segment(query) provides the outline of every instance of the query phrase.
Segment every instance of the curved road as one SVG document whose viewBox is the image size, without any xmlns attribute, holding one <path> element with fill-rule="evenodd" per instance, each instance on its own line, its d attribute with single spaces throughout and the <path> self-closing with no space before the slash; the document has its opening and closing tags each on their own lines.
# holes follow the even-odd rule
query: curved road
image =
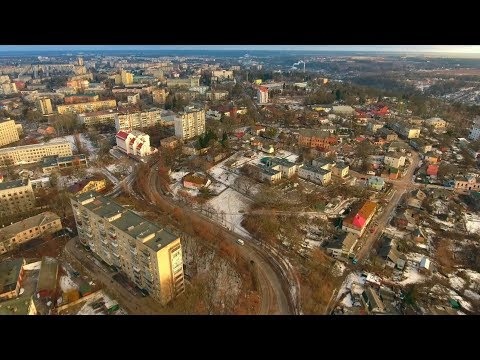
<svg viewBox="0 0 480 360">
<path fill-rule="evenodd" d="M 196 212 L 191 208 L 182 204 L 177 204 L 172 198 L 165 196 L 159 191 L 160 187 L 160 179 L 157 172 L 152 167 L 148 176 L 149 189 L 143 189 L 145 194 L 153 204 L 161 202 L 173 207 L 180 207 L 190 219 L 194 219 L 199 222 L 208 223 L 224 236 L 225 240 L 236 245 L 239 255 L 249 262 L 253 261 L 255 271 L 258 282 L 258 287 L 261 297 L 260 314 L 294 314 L 295 312 L 289 298 L 286 294 L 290 291 L 289 286 L 283 278 L 277 274 L 282 272 L 277 265 L 271 263 L 267 256 L 263 254 L 261 247 L 247 240 L 243 246 L 237 243 L 238 235 L 224 228 L 213 221 Z"/>
</svg>

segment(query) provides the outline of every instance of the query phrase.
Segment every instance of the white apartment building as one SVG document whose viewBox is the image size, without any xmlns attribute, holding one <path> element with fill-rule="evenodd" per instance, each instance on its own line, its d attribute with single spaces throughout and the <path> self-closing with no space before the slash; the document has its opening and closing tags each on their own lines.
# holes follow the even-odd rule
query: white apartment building
<svg viewBox="0 0 480 360">
<path fill-rule="evenodd" d="M 30 180 L 28 179 L 23 179 L 7 182 L 0 182 L 0 216 L 5 216 L 23 213 L 33 209 L 35 205 L 35 198 Z"/>
<path fill-rule="evenodd" d="M 19 134 L 14 120 L 6 119 L 5 120 L 5 121 L 0 122 L 0 146 L 2 146 L 10 144 L 19 140 Z"/>
<path fill-rule="evenodd" d="M 184 282 L 182 248 L 179 237 L 173 234 L 107 198 L 99 195 L 95 192 L 88 192 L 74 197 L 71 201 L 80 241 L 87 246 L 109 265 L 114 266 L 122 272 L 140 288 L 146 290 L 150 296 L 164 305 L 185 290 Z"/>
<path fill-rule="evenodd" d="M 102 101 L 97 101 L 81 103 L 72 104 L 58 105 L 57 110 L 59 114 L 72 113 L 78 114 L 79 113 L 94 111 L 98 111 L 104 109 L 112 108 L 116 108 L 117 105 L 116 100 L 104 100 Z"/>
<path fill-rule="evenodd" d="M 39 162 L 45 157 L 48 156 L 57 155 L 61 157 L 71 156 L 73 155 L 71 145 L 69 141 L 62 139 L 54 139 L 47 143 L 36 144 L 14 147 L 4 148 L 0 149 L 0 167 L 10 164 L 16 165 Z"/>
<path fill-rule="evenodd" d="M 130 154 L 141 157 L 149 155 L 153 152 L 150 143 L 150 136 L 137 130 L 127 131 L 120 130 L 116 135 L 116 143 L 118 148 L 126 154 Z"/>
<path fill-rule="evenodd" d="M 257 100 L 259 104 L 263 104 L 268 103 L 268 89 L 269 88 L 260 86 L 257 91 Z"/>
<path fill-rule="evenodd" d="M 179 113 L 177 118 L 175 120 L 175 135 L 183 140 L 187 140 L 200 135 L 205 132 L 205 110 L 196 109 L 190 106 L 191 107 L 186 107 L 184 112 Z"/>
</svg>

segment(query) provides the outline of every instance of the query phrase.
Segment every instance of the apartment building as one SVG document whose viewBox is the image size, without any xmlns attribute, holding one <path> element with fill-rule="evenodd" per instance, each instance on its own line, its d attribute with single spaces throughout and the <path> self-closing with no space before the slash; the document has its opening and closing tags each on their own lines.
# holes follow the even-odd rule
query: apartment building
<svg viewBox="0 0 480 360">
<path fill-rule="evenodd" d="M 474 118 L 473 123 L 470 129 L 470 131 L 468 137 L 471 140 L 475 141 L 480 139 L 480 117 L 478 116 Z"/>
<path fill-rule="evenodd" d="M 168 95 L 168 92 L 165 91 L 165 89 L 156 89 L 152 91 L 152 99 L 154 104 L 158 104 L 162 105 L 165 104 L 167 95 Z"/>
<path fill-rule="evenodd" d="M 205 110 L 197 109 L 191 106 L 186 107 L 184 112 L 179 113 L 174 123 L 175 129 L 175 135 L 183 140 L 187 140 L 200 135 L 205 132 Z"/>
<path fill-rule="evenodd" d="M 37 238 L 46 233 L 53 233 L 62 229 L 61 221 L 59 216 L 52 212 L 47 211 L 40 214 L 33 216 L 0 229 L 0 254 L 13 250 L 22 244 Z"/>
<path fill-rule="evenodd" d="M 228 91 L 223 91 L 219 90 L 213 91 L 214 90 L 205 93 L 207 101 L 208 100 L 214 100 L 216 101 L 225 99 L 228 97 L 229 93 Z"/>
<path fill-rule="evenodd" d="M 0 167 L 10 164 L 16 165 L 39 162 L 45 157 L 55 155 L 63 157 L 73 155 L 71 145 L 67 140 L 60 139 L 58 140 L 53 140 L 47 143 L 36 144 L 14 147 L 0 149 Z"/>
<path fill-rule="evenodd" d="M 413 127 L 408 124 L 397 122 L 391 122 L 390 124 L 389 122 L 389 127 L 399 135 L 400 137 L 410 139 L 415 139 L 420 137 L 420 128 Z"/>
<path fill-rule="evenodd" d="M 146 111 L 129 113 L 127 112 L 119 112 L 115 117 L 114 123 L 117 131 L 126 130 L 130 131 L 133 130 L 140 130 L 160 124 L 164 124 L 162 117 L 163 110 L 158 108 L 152 108 Z"/>
<path fill-rule="evenodd" d="M 64 104 L 75 104 L 91 102 L 95 102 L 99 100 L 99 95 L 95 94 L 71 94 L 73 95 L 68 95 L 64 97 Z"/>
<path fill-rule="evenodd" d="M 116 100 L 104 100 L 102 101 L 98 101 L 88 102 L 73 104 L 58 105 L 57 110 L 59 114 L 74 113 L 76 114 L 85 112 L 98 111 L 103 109 L 116 108 L 117 105 Z"/>
<path fill-rule="evenodd" d="M 23 213 L 33 209 L 35 206 L 35 198 L 30 180 L 28 179 L 22 179 L 13 181 L 5 182 L 0 182 L 0 216 L 6 216 Z"/>
<path fill-rule="evenodd" d="M 114 125 L 116 116 L 119 113 L 111 109 L 107 110 L 103 110 L 79 114 L 77 116 L 78 121 L 88 127 L 89 126 L 102 124 L 105 125 Z"/>
<path fill-rule="evenodd" d="M 166 80 L 166 83 L 167 87 L 186 87 L 190 88 L 192 87 L 199 86 L 200 84 L 200 79 L 199 75 L 194 77 L 184 78 L 170 78 Z"/>
<path fill-rule="evenodd" d="M 231 80 L 235 77 L 233 77 L 233 71 L 231 70 L 227 70 L 221 69 L 219 70 L 212 70 L 211 73 L 211 80 L 213 81 L 222 80 L 226 79 Z"/>
<path fill-rule="evenodd" d="M 405 165 L 405 162 L 406 158 L 403 154 L 399 153 L 387 153 L 384 158 L 384 164 L 391 167 L 396 168 L 398 168 Z"/>
<path fill-rule="evenodd" d="M 43 173 L 49 174 L 53 171 L 59 169 L 71 167 L 76 166 L 87 166 L 87 157 L 83 154 L 74 155 L 63 157 L 55 156 L 48 156 L 42 159 L 42 169 Z"/>
<path fill-rule="evenodd" d="M 128 85 L 133 84 L 133 74 L 124 70 L 121 70 L 120 74 L 116 74 L 115 77 L 115 84 L 118 85 Z"/>
<path fill-rule="evenodd" d="M 428 126 L 432 127 L 435 129 L 445 129 L 447 124 L 447 122 L 446 121 L 442 119 L 437 117 L 433 117 L 426 120 L 425 119 L 425 124 Z"/>
<path fill-rule="evenodd" d="M 182 248 L 179 237 L 173 234 L 109 199 L 92 192 L 88 192 L 74 197 L 71 201 L 80 241 L 89 247 L 108 264 L 114 266 L 121 271 L 140 288 L 146 290 L 153 298 L 161 303 L 165 304 L 184 291 L 184 284 Z"/>
<path fill-rule="evenodd" d="M 15 83 L 11 82 L 5 82 L 7 83 L 0 84 L 0 95 L 9 95 L 13 94 L 18 93 L 18 91 Z"/>
<path fill-rule="evenodd" d="M 0 122 L 0 146 L 2 146 L 10 144 L 19 140 L 19 134 L 14 120 L 7 119 L 4 121 Z"/>
<path fill-rule="evenodd" d="M 42 114 L 43 115 L 49 115 L 53 113 L 53 107 L 52 109 L 51 99 L 43 97 L 37 99 L 37 108 Z"/>
<path fill-rule="evenodd" d="M 130 154 L 142 157 L 149 155 L 155 150 L 150 146 L 150 136 L 137 130 L 127 131 L 120 130 L 116 135 L 116 142 L 117 148 L 127 154 Z"/>
</svg>

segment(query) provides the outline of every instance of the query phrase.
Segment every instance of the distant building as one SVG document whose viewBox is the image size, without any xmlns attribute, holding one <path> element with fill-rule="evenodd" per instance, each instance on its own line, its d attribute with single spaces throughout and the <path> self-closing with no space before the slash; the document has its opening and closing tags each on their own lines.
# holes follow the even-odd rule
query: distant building
<svg viewBox="0 0 480 360">
<path fill-rule="evenodd" d="M 156 104 L 161 105 L 165 104 L 167 95 L 168 95 L 168 92 L 165 91 L 165 89 L 156 89 L 152 91 L 152 95 L 153 103 Z"/>
<path fill-rule="evenodd" d="M 193 107 L 186 107 L 184 112 L 179 113 L 177 118 L 175 120 L 175 136 L 176 136 L 183 140 L 187 140 L 200 135 L 205 132 L 205 110 L 201 109 L 197 109 Z"/>
<path fill-rule="evenodd" d="M 389 125 L 390 128 L 403 138 L 410 139 L 419 138 L 420 134 L 420 128 L 415 128 L 408 124 L 397 122 L 390 122 Z"/>
<path fill-rule="evenodd" d="M 53 171 L 61 169 L 66 168 L 72 167 L 87 166 L 87 157 L 83 154 L 77 154 L 79 155 L 74 155 L 63 157 L 55 156 L 48 156 L 43 158 L 42 169 L 43 173 L 49 174 Z"/>
<path fill-rule="evenodd" d="M 103 100 L 101 101 L 87 102 L 75 104 L 71 104 L 59 105 L 57 106 L 57 110 L 59 114 L 73 113 L 77 114 L 86 112 L 97 111 L 104 109 L 109 109 L 116 108 L 117 105 L 116 100 Z"/>
<path fill-rule="evenodd" d="M 38 298 L 47 298 L 53 301 L 56 294 L 56 290 L 58 278 L 58 274 L 59 266 L 58 262 L 55 258 L 43 256 L 40 271 L 36 290 Z"/>
<path fill-rule="evenodd" d="M 167 87 L 186 87 L 190 88 L 192 87 L 199 86 L 200 84 L 200 79 L 199 75 L 194 77 L 184 78 L 170 78 L 166 80 L 166 83 Z"/>
<path fill-rule="evenodd" d="M 385 127 L 382 127 L 377 130 L 377 134 L 382 137 L 388 142 L 396 141 L 398 139 L 398 135 L 393 131 L 392 130 Z"/>
<path fill-rule="evenodd" d="M 112 109 L 108 110 L 104 110 L 84 113 L 77 115 L 77 118 L 81 124 L 83 124 L 87 127 L 94 125 L 100 125 L 98 124 L 109 125 L 115 125 L 115 120 L 118 113 Z"/>
<path fill-rule="evenodd" d="M 43 115 L 49 115 L 53 113 L 53 107 L 52 109 L 51 99 L 43 97 L 37 100 L 37 107 Z"/>
<path fill-rule="evenodd" d="M 35 205 L 35 196 L 29 179 L 22 179 L 8 182 L 0 182 L 0 216 L 6 216 L 23 213 L 34 209 Z"/>
<path fill-rule="evenodd" d="M 0 300 L 5 300 L 15 298 L 19 295 L 19 293 L 22 283 L 24 273 L 23 270 L 23 265 L 25 265 L 25 258 L 16 258 L 18 259 L 8 260 L 0 262 Z M 1 236 L 0 239 L 1 242 Z"/>
<path fill-rule="evenodd" d="M 0 146 L 2 146 L 10 144 L 19 140 L 19 134 L 14 120 L 6 119 L 5 120 L 0 122 Z"/>
<path fill-rule="evenodd" d="M 209 92 L 206 92 L 206 99 L 209 100 L 213 100 L 217 101 L 222 100 L 227 98 L 229 94 L 228 91 L 225 91 L 213 90 Z"/>
<path fill-rule="evenodd" d="M 480 189 L 480 184 L 479 177 L 472 174 L 468 174 L 470 175 L 463 176 L 459 176 L 455 178 L 455 183 L 454 188 L 456 191 L 460 191 L 467 192 L 472 190 L 475 191 L 479 191 Z"/>
<path fill-rule="evenodd" d="M 445 120 L 442 119 L 437 117 L 433 117 L 426 120 L 425 119 L 425 124 L 435 129 L 445 129 L 447 124 Z"/>
<path fill-rule="evenodd" d="M 130 104 L 137 104 L 140 100 L 140 95 L 139 93 L 135 93 L 137 94 L 127 95 L 127 103 Z"/>
<path fill-rule="evenodd" d="M 72 207 L 78 231 L 80 241 L 85 244 L 107 264 L 115 266 L 140 288 L 146 290 L 156 300 L 163 304 L 167 303 L 184 291 L 183 260 L 180 238 L 175 235 L 109 199 L 92 192 L 88 192 L 77 196 L 71 199 Z"/>
<path fill-rule="evenodd" d="M 219 70 L 215 70 L 211 71 L 211 79 L 212 81 L 223 80 L 227 79 L 230 80 L 234 78 L 233 75 L 233 71 L 231 70 L 225 70 L 221 69 Z"/>
<path fill-rule="evenodd" d="M 332 106 L 332 111 L 334 114 L 347 115 L 353 115 L 355 111 L 353 107 L 344 105 L 339 105 L 337 106 Z"/>
<path fill-rule="evenodd" d="M 115 75 L 115 84 L 118 85 L 128 85 L 133 84 L 133 74 L 122 69 L 119 74 Z"/>
<path fill-rule="evenodd" d="M 377 204 L 371 201 L 366 201 L 357 212 L 351 212 L 343 221 L 342 230 L 361 236 L 364 232 L 367 226 L 375 213 L 377 206 Z"/>
<path fill-rule="evenodd" d="M 150 136 L 137 130 L 127 131 L 120 130 L 116 135 L 116 143 L 118 148 L 126 154 L 130 154 L 141 157 L 149 155 L 153 152 L 153 148 L 150 145 Z"/>
<path fill-rule="evenodd" d="M 46 233 L 53 233 L 62 229 L 61 221 L 59 216 L 51 212 L 47 211 L 15 223 L 0 229 L 0 254 L 13 250 L 20 245 L 37 238 Z"/>
<path fill-rule="evenodd" d="M 268 92 L 268 88 L 263 86 L 259 86 L 257 90 L 257 102 L 260 104 L 264 104 L 268 103 L 269 96 Z"/>
<path fill-rule="evenodd" d="M 425 140 L 421 139 L 411 139 L 409 143 L 414 149 L 420 152 L 424 153 L 432 151 L 432 145 L 426 142 Z"/>
<path fill-rule="evenodd" d="M 93 94 L 75 94 L 73 95 L 68 95 L 64 97 L 64 103 L 67 104 L 78 104 L 82 103 L 95 102 L 99 100 L 99 95 Z"/>
<path fill-rule="evenodd" d="M 474 118 L 472 126 L 470 130 L 468 138 L 471 140 L 476 141 L 480 139 L 480 117 L 478 116 Z"/>
<path fill-rule="evenodd" d="M 133 113 L 121 111 L 115 116 L 115 127 L 117 131 L 124 130 L 142 130 L 142 129 L 158 125 L 164 125 L 165 123 L 162 116 L 164 110 L 157 108 L 153 108 L 143 111 L 131 112 Z"/>
</svg>

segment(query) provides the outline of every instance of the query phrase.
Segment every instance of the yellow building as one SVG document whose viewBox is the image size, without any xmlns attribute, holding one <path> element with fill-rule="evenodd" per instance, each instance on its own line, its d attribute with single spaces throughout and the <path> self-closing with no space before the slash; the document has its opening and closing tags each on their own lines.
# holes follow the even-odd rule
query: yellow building
<svg viewBox="0 0 480 360">
<path fill-rule="evenodd" d="M 133 84 L 133 74 L 122 69 L 120 73 L 115 76 L 115 84 L 118 85 L 128 85 Z"/>
<path fill-rule="evenodd" d="M 98 111 L 103 109 L 116 108 L 117 104 L 116 105 L 116 100 L 105 100 L 101 101 L 97 101 L 73 104 L 58 105 L 57 110 L 59 114 L 72 113 L 76 114 L 85 112 Z"/>
<path fill-rule="evenodd" d="M 253 82 L 257 85 L 261 85 L 262 83 L 262 79 L 257 79 Z"/>
<path fill-rule="evenodd" d="M 445 129 L 447 124 L 445 120 L 442 119 L 437 117 L 433 117 L 426 120 L 425 121 L 426 125 L 427 125 L 434 128 L 435 129 Z"/>
<path fill-rule="evenodd" d="M 168 94 L 169 93 L 164 90 L 166 89 L 156 89 L 152 91 L 152 95 L 153 103 L 156 104 L 165 104 L 166 98 Z"/>
<path fill-rule="evenodd" d="M 62 229 L 60 217 L 54 213 L 47 211 L 0 229 L 0 254 L 13 250 L 20 245 L 29 241 L 37 238 L 46 233 L 53 233 Z"/>
<path fill-rule="evenodd" d="M 53 111 L 51 101 L 49 98 L 39 98 L 37 101 L 37 107 L 43 115 L 48 115 L 53 113 Z"/>
<path fill-rule="evenodd" d="M 8 120 L 0 122 L 0 146 L 2 146 L 15 142 L 19 140 L 19 134 L 14 120 L 6 119 Z"/>
<path fill-rule="evenodd" d="M 186 140 L 202 134 L 205 132 L 205 110 L 202 110 L 191 107 L 186 107 L 184 112 L 179 113 L 179 117 L 175 118 L 175 135 L 183 140 Z"/>
<path fill-rule="evenodd" d="M 5 182 L 0 182 L 0 216 L 5 216 L 19 214 L 31 210 L 35 207 L 35 198 L 30 180 L 21 179 L 13 181 Z"/>
<path fill-rule="evenodd" d="M 21 146 L 0 149 L 0 167 L 5 166 L 10 164 L 17 165 L 37 162 L 41 161 L 44 157 L 49 156 L 57 155 L 61 157 L 72 156 L 72 149 L 69 141 L 61 139 L 59 140 L 53 140 L 48 143 L 44 143 Z"/>
<path fill-rule="evenodd" d="M 86 179 L 74 184 L 68 188 L 68 191 L 76 195 L 82 194 L 91 191 L 95 191 L 99 192 L 105 189 L 107 184 L 106 180 L 101 178 L 89 178 L 91 179 Z"/>
<path fill-rule="evenodd" d="M 186 87 L 190 88 L 192 87 L 199 86 L 200 84 L 200 77 L 198 76 L 192 76 L 194 77 L 184 78 L 170 78 L 166 80 L 167 87 L 177 87 L 175 86 L 182 87 Z"/>
<path fill-rule="evenodd" d="M 153 298 L 161 303 L 165 304 L 184 291 L 183 260 L 180 238 L 109 199 L 102 196 L 95 192 L 88 192 L 71 198 L 72 206 L 80 241 L 85 244 L 103 260 L 108 264 L 117 268 L 139 287 L 149 293 Z"/>
</svg>

